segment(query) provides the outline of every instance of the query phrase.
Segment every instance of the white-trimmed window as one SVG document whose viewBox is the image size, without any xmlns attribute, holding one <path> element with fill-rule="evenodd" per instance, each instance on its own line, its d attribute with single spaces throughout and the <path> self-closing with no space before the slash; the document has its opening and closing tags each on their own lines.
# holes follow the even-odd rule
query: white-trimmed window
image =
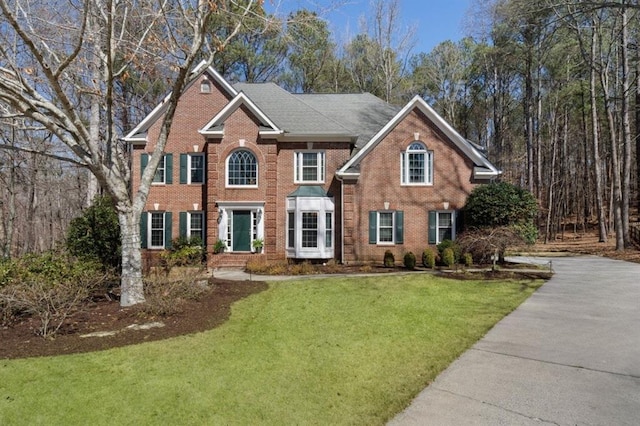
<svg viewBox="0 0 640 426">
<path fill-rule="evenodd" d="M 295 183 L 324 183 L 325 177 L 325 151 L 301 151 L 294 154 L 295 167 Z"/>
<path fill-rule="evenodd" d="M 302 212 L 302 248 L 318 248 L 318 212 Z"/>
<path fill-rule="evenodd" d="M 180 154 L 180 184 L 200 184 L 204 183 L 205 175 L 205 157 L 203 153 L 192 153 L 188 154 Z"/>
<path fill-rule="evenodd" d="M 197 237 L 204 241 L 204 216 L 203 212 L 188 212 L 187 218 L 188 222 L 188 228 L 187 226 L 188 233 L 188 237 L 191 238 Z"/>
<path fill-rule="evenodd" d="M 429 244 L 438 244 L 445 240 L 454 240 L 456 235 L 456 211 L 429 211 Z"/>
<path fill-rule="evenodd" d="M 394 244 L 403 244 L 404 234 L 404 215 L 403 211 L 384 210 L 386 211 L 369 211 L 369 244 L 389 245 Z"/>
<path fill-rule="evenodd" d="M 258 183 L 257 181 L 258 173 L 258 165 L 256 157 L 251 151 L 244 149 L 240 149 L 231 153 L 227 159 L 227 186 L 232 187 L 256 187 Z"/>
<path fill-rule="evenodd" d="M 152 181 L 152 184 L 158 185 L 163 184 L 172 184 L 173 164 L 173 155 L 170 153 L 163 155 L 159 163 Z M 150 155 L 147 153 L 142 153 L 140 157 L 141 163 L 140 169 L 142 174 L 146 168 L 149 161 Z"/>
<path fill-rule="evenodd" d="M 165 212 L 153 212 L 149 214 L 149 242 L 148 246 L 152 249 L 165 249 Z"/>
<path fill-rule="evenodd" d="M 326 212 L 325 215 L 325 247 L 328 248 L 332 248 L 333 246 L 333 222 L 332 213 L 330 212 Z"/>
<path fill-rule="evenodd" d="M 287 221 L 287 227 L 288 231 L 287 236 L 287 247 L 290 248 L 294 248 L 295 246 L 295 213 L 293 212 L 288 212 Z"/>
<path fill-rule="evenodd" d="M 401 181 L 403 185 L 433 185 L 433 152 L 428 150 L 422 142 L 416 141 L 409 145 L 406 151 L 401 153 Z"/>
</svg>

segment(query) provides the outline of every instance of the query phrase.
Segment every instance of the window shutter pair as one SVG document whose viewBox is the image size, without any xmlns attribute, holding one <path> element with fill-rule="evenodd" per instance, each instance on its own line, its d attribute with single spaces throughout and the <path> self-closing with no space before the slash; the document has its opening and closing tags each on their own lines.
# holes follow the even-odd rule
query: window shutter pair
<svg viewBox="0 0 640 426">
<path fill-rule="evenodd" d="M 395 211 L 395 217 L 394 242 L 397 244 L 404 244 L 404 211 Z M 369 211 L 369 244 L 377 244 L 377 211 Z"/>
<path fill-rule="evenodd" d="M 164 154 L 165 164 L 165 184 L 172 184 L 173 170 L 173 154 Z M 141 176 L 148 163 L 149 159 L 149 153 L 142 153 L 140 158 L 141 160 Z"/>
</svg>

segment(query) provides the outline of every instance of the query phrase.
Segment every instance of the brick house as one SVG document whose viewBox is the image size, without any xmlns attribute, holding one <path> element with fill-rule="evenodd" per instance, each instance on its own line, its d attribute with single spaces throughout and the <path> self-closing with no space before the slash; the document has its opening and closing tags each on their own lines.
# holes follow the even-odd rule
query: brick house
<svg viewBox="0 0 640 426">
<path fill-rule="evenodd" d="M 419 253 L 428 245 L 455 238 L 458 212 L 475 185 L 488 182 L 500 174 L 476 147 L 461 136 L 418 96 L 400 109 L 370 94 L 292 94 L 272 83 L 231 85 L 212 68 L 199 67 L 178 105 L 163 160 L 157 170 L 141 222 L 142 246 L 147 257 L 167 248 L 178 235 L 202 237 L 206 244 L 208 266 L 239 266 L 252 256 L 260 255 L 270 259 L 323 260 L 334 259 L 340 262 L 380 260 L 389 248 L 398 258 L 408 251 Z M 159 132 L 159 119 L 164 111 L 162 103 L 125 137 L 132 150 L 132 185 L 135 190 Z M 223 254 L 213 254 L 213 246 L 220 240 L 227 247 Z M 257 250 L 252 242 L 261 239 L 265 247 Z"/>
</svg>

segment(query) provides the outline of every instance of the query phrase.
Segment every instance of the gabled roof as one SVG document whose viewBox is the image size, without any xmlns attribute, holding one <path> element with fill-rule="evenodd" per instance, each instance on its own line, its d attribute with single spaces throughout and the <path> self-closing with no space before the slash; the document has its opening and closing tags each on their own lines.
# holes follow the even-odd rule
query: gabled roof
<svg viewBox="0 0 640 426">
<path fill-rule="evenodd" d="M 163 99 L 140 123 L 123 138 L 126 142 L 133 143 L 146 143 L 146 138 L 148 130 L 164 113 L 167 107 L 167 102 L 171 95 L 170 91 Z M 198 76 L 206 72 L 213 80 L 217 83 L 232 97 L 238 93 L 212 66 L 206 67 L 206 61 L 200 62 L 190 74 L 191 81 L 186 85 L 185 90 L 189 88 L 196 81 Z"/>
<path fill-rule="evenodd" d="M 243 105 L 247 107 L 260 123 L 260 134 L 276 136 L 284 132 L 265 115 L 261 109 L 256 106 L 254 102 L 250 99 L 241 91 L 208 123 L 198 133 L 208 136 L 222 136 L 224 133 L 224 123 L 230 115 Z"/>
<path fill-rule="evenodd" d="M 233 88 L 244 93 L 265 113 L 284 133 L 281 140 L 288 140 L 315 141 L 319 140 L 338 141 L 344 140 L 351 141 L 357 136 L 354 132 L 337 121 L 314 108 L 294 95 L 273 83 L 236 83 Z"/>
<path fill-rule="evenodd" d="M 448 123 L 439 115 L 419 96 L 416 96 L 403 108 L 358 151 L 337 173 L 340 176 L 355 176 L 359 175 L 359 165 L 363 158 L 369 153 L 409 114 L 416 109 L 420 110 L 454 145 L 474 163 L 474 178 L 481 179 L 488 179 L 496 177 L 500 174 L 500 171 L 470 143 L 464 138 Z"/>
</svg>

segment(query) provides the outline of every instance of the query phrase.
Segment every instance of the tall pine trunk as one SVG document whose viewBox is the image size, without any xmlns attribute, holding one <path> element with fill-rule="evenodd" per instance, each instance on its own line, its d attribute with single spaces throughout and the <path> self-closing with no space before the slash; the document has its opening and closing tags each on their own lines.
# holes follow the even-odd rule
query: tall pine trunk
<svg viewBox="0 0 640 426">
<path fill-rule="evenodd" d="M 591 42 L 591 50 L 590 89 L 591 116 L 592 120 L 592 160 L 594 169 L 596 192 L 596 206 L 598 219 L 599 233 L 599 242 L 607 242 L 607 233 L 605 219 L 601 164 L 599 142 L 599 128 L 597 108 L 596 77 L 595 60 L 596 56 L 597 36 L 594 29 L 592 33 Z M 597 23 L 593 22 L 594 28 L 596 27 Z"/>
</svg>

